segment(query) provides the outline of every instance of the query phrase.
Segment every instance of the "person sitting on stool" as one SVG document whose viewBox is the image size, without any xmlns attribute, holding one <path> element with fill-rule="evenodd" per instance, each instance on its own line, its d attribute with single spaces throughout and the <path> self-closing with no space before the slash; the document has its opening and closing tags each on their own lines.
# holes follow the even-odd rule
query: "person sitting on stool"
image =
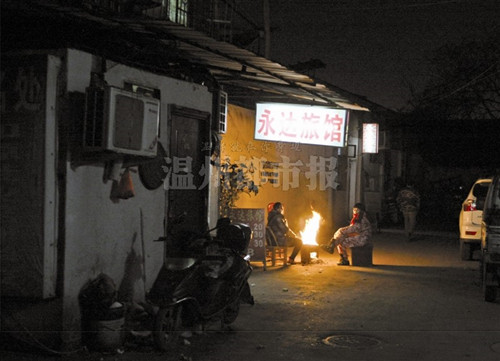
<svg viewBox="0 0 500 361">
<path fill-rule="evenodd" d="M 371 225 L 366 214 L 365 206 L 361 203 L 356 203 L 353 208 L 353 216 L 349 225 L 338 229 L 331 240 L 328 245 L 322 247 L 329 253 L 333 254 L 336 246 L 340 256 L 340 258 L 338 265 L 342 266 L 346 265 L 350 265 L 347 254 L 346 248 L 357 247 L 366 245 L 371 238 Z"/>
<path fill-rule="evenodd" d="M 268 215 L 268 227 L 270 227 L 276 237 L 278 244 L 282 246 L 293 246 L 294 248 L 291 255 L 288 260 L 288 263 L 295 264 L 295 258 L 302 246 L 302 240 L 289 228 L 288 223 L 286 219 L 283 214 L 285 210 L 281 202 L 275 202 L 271 210 Z"/>
</svg>

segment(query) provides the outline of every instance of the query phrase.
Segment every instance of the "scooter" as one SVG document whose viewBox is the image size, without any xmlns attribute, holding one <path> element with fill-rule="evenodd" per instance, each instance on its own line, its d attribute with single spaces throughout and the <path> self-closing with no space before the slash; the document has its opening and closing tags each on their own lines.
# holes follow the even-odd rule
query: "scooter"
<svg viewBox="0 0 500 361">
<path fill-rule="evenodd" d="M 249 226 L 241 223 L 232 223 L 227 217 L 218 221 L 217 227 L 209 231 L 202 237 L 191 237 L 182 241 L 184 246 L 178 257 L 167 257 L 164 265 L 160 271 L 148 295 L 148 302 L 158 306 L 153 328 L 153 338 L 158 348 L 165 351 L 171 349 L 177 345 L 181 333 L 200 325 L 203 331 L 209 323 L 220 322 L 221 327 L 232 323 L 238 318 L 241 303 L 254 304 L 248 280 L 252 272 L 252 268 L 249 261 L 250 257 L 246 254 L 251 237 L 251 230 Z M 207 234 L 216 229 L 217 233 L 214 239 Z"/>
</svg>

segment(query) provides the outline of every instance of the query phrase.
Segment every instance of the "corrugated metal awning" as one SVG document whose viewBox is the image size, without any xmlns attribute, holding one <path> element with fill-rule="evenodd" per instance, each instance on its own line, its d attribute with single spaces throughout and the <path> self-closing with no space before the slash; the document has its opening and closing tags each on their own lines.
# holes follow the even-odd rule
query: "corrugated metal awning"
<svg viewBox="0 0 500 361">
<path fill-rule="evenodd" d="M 295 72 L 278 63 L 256 55 L 251 52 L 228 43 L 218 41 L 199 32 L 174 24 L 147 21 L 141 25 L 153 34 L 167 32 L 170 37 L 174 37 L 178 48 L 182 53 L 189 54 L 192 63 L 206 67 L 211 74 L 223 88 L 227 90 L 231 98 L 257 98 L 261 101 L 268 101 L 295 102 L 322 105 L 328 105 L 351 109 L 368 111 L 368 109 L 355 103 L 352 99 L 343 96 L 323 84 L 317 83 L 309 76 Z"/>
</svg>

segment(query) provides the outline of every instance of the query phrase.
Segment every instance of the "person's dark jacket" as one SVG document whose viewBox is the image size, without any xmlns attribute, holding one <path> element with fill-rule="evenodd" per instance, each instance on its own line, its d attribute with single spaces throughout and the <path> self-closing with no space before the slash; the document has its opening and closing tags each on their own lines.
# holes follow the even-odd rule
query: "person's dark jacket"
<svg viewBox="0 0 500 361">
<path fill-rule="evenodd" d="M 286 238 L 285 236 L 289 230 L 288 223 L 283 214 L 276 210 L 272 210 L 268 215 L 268 226 L 273 232 L 276 237 L 277 241 L 279 245 L 286 245 Z"/>
</svg>

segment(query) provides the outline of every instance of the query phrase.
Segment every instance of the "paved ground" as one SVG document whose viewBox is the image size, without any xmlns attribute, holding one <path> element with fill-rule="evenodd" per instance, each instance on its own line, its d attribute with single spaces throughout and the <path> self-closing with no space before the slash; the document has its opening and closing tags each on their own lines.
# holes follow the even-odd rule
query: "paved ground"
<svg viewBox="0 0 500 361">
<path fill-rule="evenodd" d="M 487 303 L 483 301 L 477 261 L 460 261 L 458 253 L 458 241 L 453 233 L 421 232 L 415 241 L 405 242 L 401 232 L 385 230 L 375 235 L 374 266 L 369 268 L 336 266 L 338 256 L 320 252 L 320 259 L 307 266 L 274 267 L 264 271 L 261 264 L 256 264 L 250 280 L 256 302 L 254 306 L 243 306 L 239 317 L 229 330 L 222 331 L 214 330 L 189 338 L 176 350 L 169 353 L 158 353 L 148 338 L 131 340 L 119 353 L 108 354 L 83 352 L 66 355 L 61 359 L 82 360 L 133 360 L 250 361 L 285 360 L 289 361 L 310 360 L 369 360 L 392 361 L 411 360 L 500 361 L 500 303 Z M 55 359 L 54 357 L 36 358 L 33 354 L 15 353 L 3 353 L 3 360 Z"/>
</svg>

